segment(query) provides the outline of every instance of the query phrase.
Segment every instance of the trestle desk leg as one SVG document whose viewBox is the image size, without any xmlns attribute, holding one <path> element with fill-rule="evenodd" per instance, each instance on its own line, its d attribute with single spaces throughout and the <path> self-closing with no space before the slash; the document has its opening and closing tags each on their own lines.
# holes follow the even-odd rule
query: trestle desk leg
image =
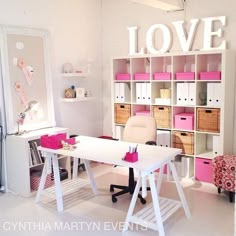
<svg viewBox="0 0 236 236">
<path fill-rule="evenodd" d="M 183 206 L 187 219 L 190 219 L 191 218 L 191 214 L 189 209 L 188 204 L 185 197 L 182 187 L 180 184 L 179 179 L 177 174 L 176 169 L 173 162 L 169 162 L 169 165 L 175 182 L 177 190 Z"/>
<path fill-rule="evenodd" d="M 56 154 L 52 154 L 52 163 L 54 176 L 55 186 L 56 195 L 57 203 L 57 208 L 59 212 L 63 211 L 63 202 L 61 188 L 60 176 L 59 172 L 59 168 L 58 159 Z"/>
<path fill-rule="evenodd" d="M 162 166 L 159 170 L 159 172 L 157 182 L 157 188 L 156 186 L 157 190 L 157 194 L 159 195 L 162 182 L 164 167 L 164 165 L 162 165 Z"/>
<path fill-rule="evenodd" d="M 73 179 L 77 178 L 78 172 L 78 158 L 74 157 L 73 158 L 73 170 L 72 179 Z"/>
<path fill-rule="evenodd" d="M 163 236 L 165 235 L 164 230 L 163 223 L 162 221 L 160 209 L 158 195 L 157 190 L 155 184 L 154 174 L 153 173 L 149 175 L 149 180 L 151 191 L 152 198 L 153 204 L 156 220 L 158 226 L 159 236 Z"/>
<path fill-rule="evenodd" d="M 140 175 L 137 181 L 136 185 L 132 198 L 128 211 L 124 225 L 123 232 L 127 230 L 128 230 L 129 222 L 134 210 L 135 206 L 137 200 L 141 185 L 141 179 L 142 179 Z"/>
<path fill-rule="evenodd" d="M 92 187 L 92 189 L 95 195 L 96 193 L 97 195 L 97 188 L 95 180 L 93 174 L 92 169 L 91 171 L 89 160 L 84 160 L 84 162 L 87 173 L 88 176 Z"/>
<path fill-rule="evenodd" d="M 36 203 L 38 203 L 40 201 L 40 197 L 42 192 L 44 189 L 45 184 L 47 176 L 48 173 L 49 175 L 49 167 L 51 162 L 51 158 L 50 154 L 46 153 L 43 153 L 43 155 L 45 158 L 46 159 L 44 165 L 42 173 L 40 180 L 39 186 L 36 197 L 35 202 Z"/>
</svg>

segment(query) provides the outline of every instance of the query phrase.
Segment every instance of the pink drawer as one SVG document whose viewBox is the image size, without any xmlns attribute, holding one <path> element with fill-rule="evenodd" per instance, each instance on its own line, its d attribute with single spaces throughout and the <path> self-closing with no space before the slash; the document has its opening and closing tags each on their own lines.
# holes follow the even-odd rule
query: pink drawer
<svg viewBox="0 0 236 236">
<path fill-rule="evenodd" d="M 152 115 L 150 113 L 150 111 L 146 110 L 142 111 L 139 111 L 135 112 L 135 115 L 148 116 Z"/>
<path fill-rule="evenodd" d="M 183 113 L 179 114 L 176 114 L 174 118 L 175 128 L 178 129 L 189 130 L 193 130 L 194 128 L 194 114 L 192 113 Z"/>
<path fill-rule="evenodd" d="M 116 73 L 116 80 L 130 80 L 130 74 L 126 73 L 128 74 L 123 73 L 123 74 L 118 73 L 117 75 Z"/>
<path fill-rule="evenodd" d="M 175 79 L 178 80 L 194 80 L 195 78 L 195 73 L 193 72 L 177 72 L 175 75 Z"/>
<path fill-rule="evenodd" d="M 213 175 L 212 160 L 203 158 L 198 158 L 198 156 L 195 160 L 195 178 L 196 180 L 211 183 L 213 183 Z"/>
<path fill-rule="evenodd" d="M 154 73 L 153 76 L 153 80 L 170 80 L 171 78 L 171 73 L 169 72 L 156 72 L 158 73 Z"/>
<path fill-rule="evenodd" d="M 199 80 L 221 80 L 221 72 L 219 71 L 212 71 L 210 72 L 200 72 L 199 75 Z"/>
<path fill-rule="evenodd" d="M 137 73 L 135 74 L 134 75 L 134 80 L 149 80 L 150 78 L 150 74 L 148 73 Z"/>
</svg>

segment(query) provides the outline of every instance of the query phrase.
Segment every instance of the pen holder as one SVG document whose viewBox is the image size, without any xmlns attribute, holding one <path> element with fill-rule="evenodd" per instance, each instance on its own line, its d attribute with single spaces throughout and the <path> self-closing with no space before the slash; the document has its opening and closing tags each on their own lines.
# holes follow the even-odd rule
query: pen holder
<svg viewBox="0 0 236 236">
<path fill-rule="evenodd" d="M 124 160 L 130 162 L 134 162 L 138 161 L 138 152 L 132 152 L 134 153 L 126 152 L 126 154 L 124 158 Z"/>
</svg>

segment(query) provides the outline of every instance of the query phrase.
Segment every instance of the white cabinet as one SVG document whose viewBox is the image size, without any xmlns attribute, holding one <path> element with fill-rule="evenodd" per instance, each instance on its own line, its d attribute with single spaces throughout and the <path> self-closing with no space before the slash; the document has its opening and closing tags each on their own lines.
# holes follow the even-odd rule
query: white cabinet
<svg viewBox="0 0 236 236">
<path fill-rule="evenodd" d="M 155 55 L 148 55 L 131 56 L 113 59 L 113 65 L 112 92 L 114 93 L 116 86 L 121 82 L 126 84 L 129 89 L 130 95 L 130 100 L 125 100 L 125 105 L 128 109 L 120 111 L 114 108 L 116 104 L 123 105 L 123 103 L 112 98 L 113 110 L 113 136 L 116 137 L 116 132 L 120 133 L 116 127 L 125 126 L 125 122 L 129 116 L 140 114 L 154 116 L 157 122 L 158 130 L 158 137 L 157 144 L 164 146 L 169 145 L 173 147 L 181 147 L 183 151 L 183 156 L 190 158 L 195 161 L 197 157 L 201 158 L 210 159 L 217 155 L 224 154 L 232 154 L 233 150 L 233 118 L 234 108 L 233 104 L 234 92 L 234 74 L 235 60 L 234 52 L 230 50 L 218 50 L 214 51 L 203 51 L 180 53 L 170 53 Z M 115 123 L 115 117 L 125 117 L 124 122 Z M 191 125 L 187 124 L 189 115 L 191 115 Z M 169 136 L 169 142 L 162 137 Z M 180 117 L 181 123 L 174 117 Z M 181 115 L 183 115 L 184 123 L 182 120 Z"/>
<path fill-rule="evenodd" d="M 30 183 L 30 175 L 33 170 L 42 170 L 44 164 L 31 164 L 30 161 L 31 157 L 30 146 L 30 142 L 34 140 L 38 140 L 42 135 L 49 134 L 49 135 L 59 133 L 66 133 L 69 131 L 65 128 L 53 127 L 55 128 L 47 128 L 35 131 L 31 131 L 31 132 L 20 135 L 8 135 L 6 139 L 6 157 L 7 171 L 8 187 L 8 191 L 11 191 L 22 196 L 27 197 L 31 196 L 33 191 L 31 190 Z M 69 158 L 64 158 L 60 161 L 62 166 L 62 167 L 69 168 L 70 163 L 67 163 L 70 161 Z"/>
</svg>

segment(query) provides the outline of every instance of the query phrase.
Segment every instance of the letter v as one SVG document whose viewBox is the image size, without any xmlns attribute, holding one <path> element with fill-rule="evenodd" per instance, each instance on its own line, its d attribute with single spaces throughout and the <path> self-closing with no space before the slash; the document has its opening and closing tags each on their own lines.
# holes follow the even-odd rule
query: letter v
<svg viewBox="0 0 236 236">
<path fill-rule="evenodd" d="M 184 21 L 180 21 L 172 22 L 172 23 L 175 27 L 180 44 L 183 51 L 189 51 L 192 45 L 193 41 L 193 40 L 195 33 L 199 20 L 200 19 L 193 19 L 189 22 L 191 22 L 191 27 L 188 35 L 186 40 L 186 33 L 183 27 L 183 25 Z"/>
</svg>

